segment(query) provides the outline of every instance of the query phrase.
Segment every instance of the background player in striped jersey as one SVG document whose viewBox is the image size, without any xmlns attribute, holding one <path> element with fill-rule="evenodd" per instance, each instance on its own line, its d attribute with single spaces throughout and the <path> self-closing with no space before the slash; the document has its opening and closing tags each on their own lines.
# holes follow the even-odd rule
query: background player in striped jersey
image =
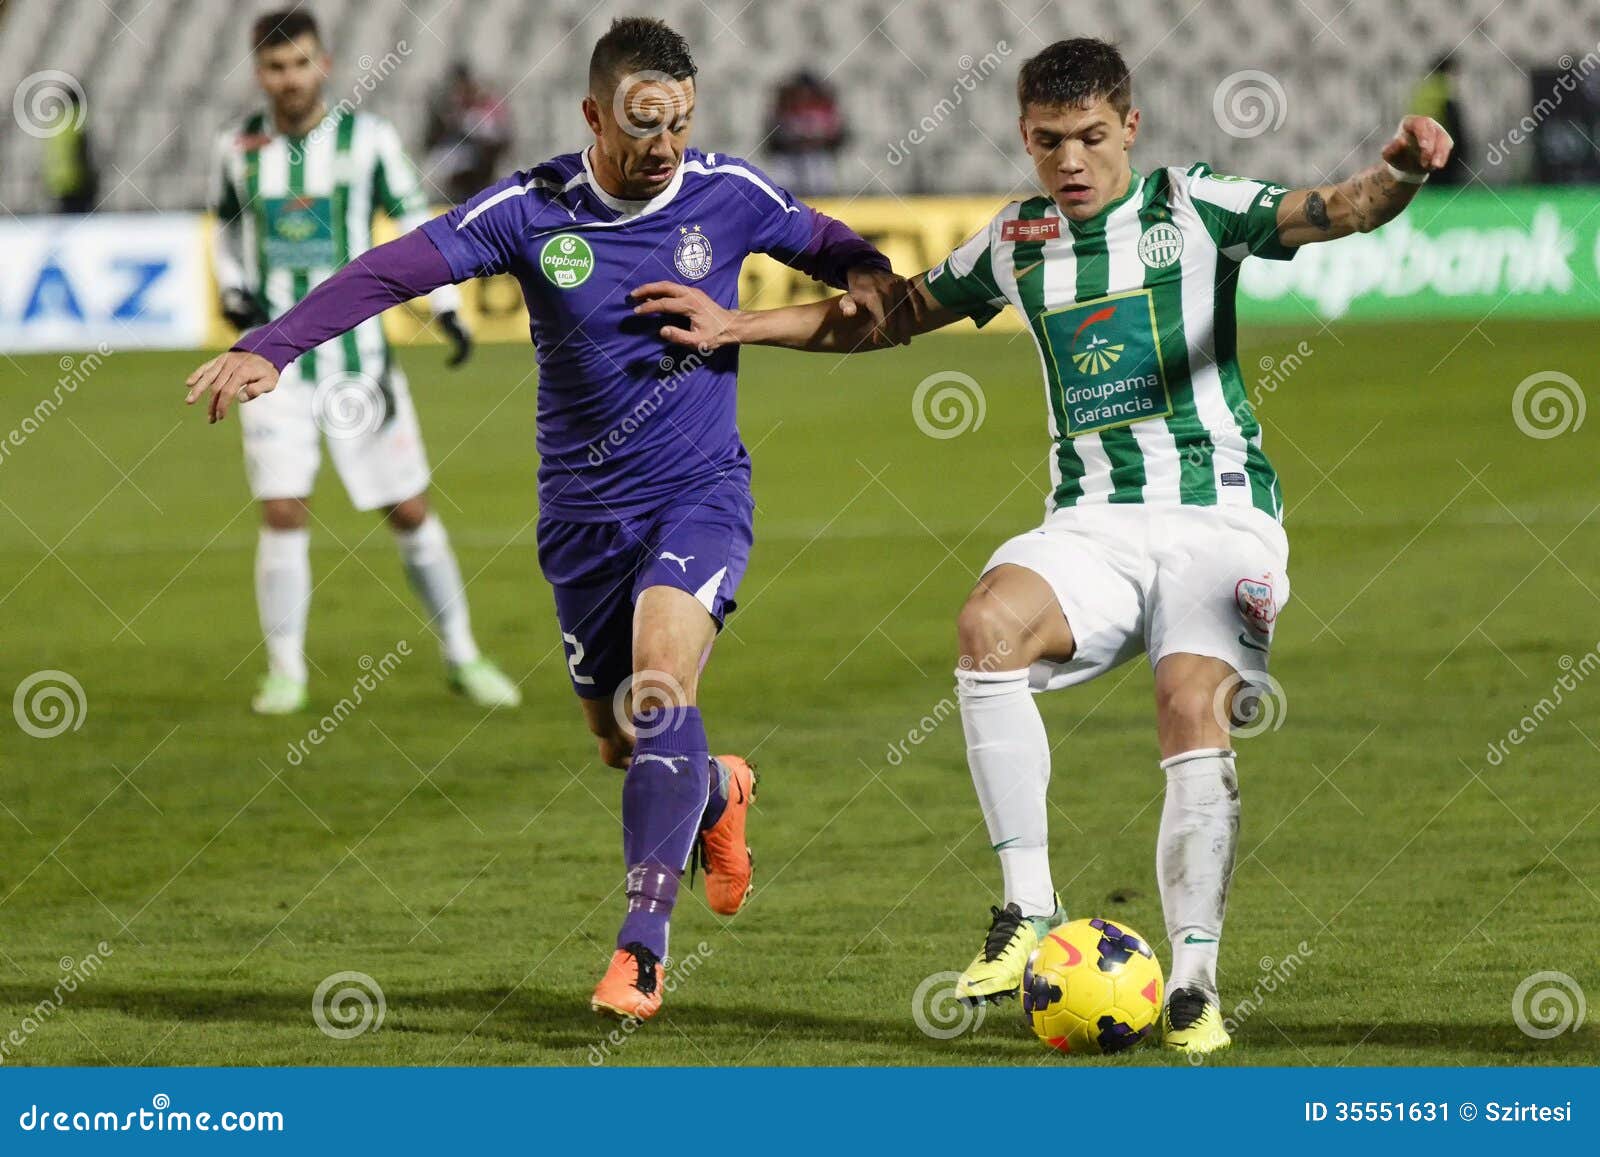
<svg viewBox="0 0 1600 1157">
<path fill-rule="evenodd" d="M 1255 676 L 1264 674 L 1277 615 L 1289 596 L 1281 494 L 1235 359 L 1234 278 L 1245 256 L 1290 259 L 1298 246 L 1377 228 L 1398 214 L 1452 152 L 1449 134 L 1426 117 L 1406 117 L 1376 164 L 1337 184 L 1296 190 L 1212 173 L 1205 164 L 1135 171 L 1129 158 L 1140 124 L 1126 65 L 1114 46 L 1094 39 L 1057 42 L 1023 65 L 1019 79 L 1020 131 L 1044 194 L 1008 205 L 979 233 L 910 286 L 887 331 L 829 302 L 753 314 L 724 310 L 694 290 L 666 283 L 642 286 L 640 311 L 688 318 L 663 330 L 672 339 L 709 348 L 743 341 L 833 352 L 872 348 L 969 317 L 981 325 L 1009 304 L 1021 312 L 1039 351 L 1048 401 L 1053 489 L 1043 525 L 1000 546 L 960 613 L 958 686 L 970 768 L 1004 878 L 1005 901 L 957 991 L 972 1000 L 1015 993 L 1031 948 L 1065 914 L 1051 882 L 1046 841 L 1050 743 L 1031 692 L 1084 683 L 1143 651 L 1154 669 L 1157 728 L 1167 786 L 1156 864 L 1173 958 L 1163 1027 L 1168 1046 L 1205 1053 L 1229 1044 L 1217 995 L 1216 962 L 1240 819 L 1230 721 Z"/>
<path fill-rule="evenodd" d="M 379 318 L 373 318 L 301 357 L 285 374 L 283 388 L 241 417 L 247 476 L 262 513 L 254 582 L 269 667 L 251 703 L 259 714 L 299 711 L 306 702 L 305 634 L 311 594 L 308 506 L 325 433 L 330 456 L 356 509 L 385 511 L 411 584 L 424 604 L 441 646 L 451 685 L 485 708 L 518 705 L 521 692 L 478 648 L 471 632 L 465 587 L 444 527 L 427 502 L 429 467 L 405 376 L 393 358 Z M 369 113 L 327 106 L 323 91 L 331 63 L 312 17 L 301 10 L 263 15 L 252 28 L 256 76 L 269 105 L 220 137 L 214 163 L 213 207 L 218 219 L 213 258 L 224 314 L 241 331 L 279 318 L 338 268 L 372 246 L 371 223 L 379 208 L 408 229 L 429 218 L 427 197 L 392 125 Z M 446 285 L 431 297 L 435 318 L 455 346 L 450 365 L 464 361 L 471 343 L 456 314 L 460 292 Z"/>
</svg>

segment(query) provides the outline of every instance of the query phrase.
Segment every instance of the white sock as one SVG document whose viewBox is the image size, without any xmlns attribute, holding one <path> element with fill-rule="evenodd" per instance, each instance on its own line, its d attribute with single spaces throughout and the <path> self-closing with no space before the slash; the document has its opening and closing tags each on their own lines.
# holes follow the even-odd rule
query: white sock
<svg viewBox="0 0 1600 1157">
<path fill-rule="evenodd" d="M 1199 988 L 1215 1000 L 1217 960 L 1229 886 L 1235 861 L 1240 811 L 1234 753 L 1228 749 L 1209 748 L 1180 753 L 1161 762 L 1168 783 L 1158 836 L 1157 869 L 1164 915 L 1172 954 L 1168 991 L 1181 987 Z"/>
<path fill-rule="evenodd" d="M 453 665 L 477 660 L 480 653 L 471 632 L 466 594 L 459 567 L 443 524 L 431 511 L 414 530 L 395 532 L 395 537 L 410 584 L 423 603 L 430 616 L 430 625 L 438 637 L 445 660 Z"/>
<path fill-rule="evenodd" d="M 310 529 L 282 530 L 262 527 L 259 534 L 255 570 L 255 582 L 258 611 L 270 672 L 305 682 L 307 675 L 304 646 L 311 589 L 311 571 L 309 559 Z"/>
<path fill-rule="evenodd" d="M 970 768 L 992 844 L 1000 855 L 1006 903 L 1016 902 L 1025 916 L 1049 916 L 1056 910 L 1048 856 L 1046 794 L 1050 773 L 1050 750 L 1043 722 L 1030 690 L 1026 670 L 1002 672 L 957 671 L 957 687 Z"/>
</svg>

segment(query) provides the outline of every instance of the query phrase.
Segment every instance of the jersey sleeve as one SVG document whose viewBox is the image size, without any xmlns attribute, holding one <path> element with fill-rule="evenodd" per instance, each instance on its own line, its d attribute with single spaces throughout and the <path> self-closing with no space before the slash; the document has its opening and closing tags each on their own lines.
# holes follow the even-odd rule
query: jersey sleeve
<svg viewBox="0 0 1600 1157">
<path fill-rule="evenodd" d="M 405 230 L 419 226 L 429 215 L 429 203 L 419 173 L 406 154 L 397 130 L 386 120 L 374 120 L 374 167 L 373 180 L 374 202 Z"/>
<path fill-rule="evenodd" d="M 890 269 L 890 263 L 884 255 L 844 223 L 798 200 L 749 161 L 737 157 L 707 158 L 707 164 L 724 177 L 728 196 L 742 202 L 753 216 L 749 250 L 770 255 L 777 260 L 835 288 L 844 288 L 848 271 L 859 268 Z"/>
<path fill-rule="evenodd" d="M 1198 164 L 1188 170 L 1186 178 L 1189 195 L 1207 230 L 1224 256 L 1238 262 L 1251 255 L 1279 261 L 1293 259 L 1298 249 L 1281 244 L 1278 235 L 1277 215 L 1280 201 L 1289 192 L 1288 188 L 1263 181 L 1215 173 L 1207 165 Z"/>
<path fill-rule="evenodd" d="M 542 190 L 550 182 L 523 171 L 495 183 L 447 213 L 426 221 L 421 227 L 447 260 L 458 282 L 509 271 L 518 260 L 523 240 Z"/>
<path fill-rule="evenodd" d="M 1006 300 L 994 276 L 992 252 L 992 222 L 961 245 L 925 274 L 924 282 L 930 294 L 942 305 L 972 320 L 981 327 L 1004 310 Z"/>
<path fill-rule="evenodd" d="M 214 234 L 211 252 L 213 272 L 219 290 L 245 290 L 248 281 L 243 258 L 243 200 L 231 173 L 234 133 L 229 132 L 219 135 L 212 152 L 208 188 L 208 205 L 214 215 Z"/>
</svg>

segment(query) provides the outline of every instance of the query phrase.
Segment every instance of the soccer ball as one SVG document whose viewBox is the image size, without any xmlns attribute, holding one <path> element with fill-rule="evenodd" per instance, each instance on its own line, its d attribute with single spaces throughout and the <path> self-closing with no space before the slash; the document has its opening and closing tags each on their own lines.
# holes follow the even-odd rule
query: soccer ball
<svg viewBox="0 0 1600 1157">
<path fill-rule="evenodd" d="M 1114 1053 L 1137 1045 L 1153 1028 L 1162 1008 L 1163 978 L 1161 967 L 1146 941 L 1128 928 L 1102 918 L 1075 920 L 1050 931 L 1028 959 L 1021 987 L 1023 1013 L 1036 1035 L 1049 1046 L 1063 1053 Z"/>
</svg>

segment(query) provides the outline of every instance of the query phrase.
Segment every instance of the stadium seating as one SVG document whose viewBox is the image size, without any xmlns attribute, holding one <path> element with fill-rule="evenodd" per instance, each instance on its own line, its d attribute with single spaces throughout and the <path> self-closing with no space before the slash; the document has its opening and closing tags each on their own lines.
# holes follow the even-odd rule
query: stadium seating
<svg viewBox="0 0 1600 1157">
<path fill-rule="evenodd" d="M 662 15 L 691 38 L 703 72 L 697 143 L 761 158 L 772 89 L 779 79 L 805 66 L 838 86 L 854 132 L 840 169 L 845 193 L 1003 191 L 1027 180 L 1013 137 L 1011 83 L 1020 60 L 1050 39 L 1085 33 L 1114 36 L 1136 68 L 1138 102 L 1147 112 L 1142 158 L 1203 159 L 1236 171 L 1298 182 L 1348 170 L 1402 110 L 1414 83 L 1443 52 L 1456 51 L 1476 158 L 1533 104 L 1521 69 L 1600 51 L 1600 7 L 1585 0 L 1133 0 L 1093 7 L 1048 0 L 866 0 L 851 4 L 718 0 L 655 0 L 647 5 L 579 0 L 313 0 L 338 62 L 333 94 L 393 117 L 413 144 L 420 134 L 428 95 L 454 59 L 466 59 L 512 103 L 518 164 L 575 147 L 585 136 L 576 108 L 589 46 L 615 14 L 632 11 Z M 32 74 L 55 68 L 78 78 L 86 91 L 107 208 L 177 208 L 203 203 L 208 145 L 218 126 L 253 103 L 246 22 L 267 5 L 195 0 L 12 0 L 0 7 L 0 91 L 13 92 Z M 1257 85 L 1282 125 L 1257 135 L 1228 135 L 1213 114 L 1220 83 L 1249 68 L 1267 75 Z M 36 140 L 22 132 L 0 133 L 0 200 L 12 213 L 44 208 Z M 1516 178 L 1515 163 L 1485 174 L 1498 183 Z"/>
</svg>

